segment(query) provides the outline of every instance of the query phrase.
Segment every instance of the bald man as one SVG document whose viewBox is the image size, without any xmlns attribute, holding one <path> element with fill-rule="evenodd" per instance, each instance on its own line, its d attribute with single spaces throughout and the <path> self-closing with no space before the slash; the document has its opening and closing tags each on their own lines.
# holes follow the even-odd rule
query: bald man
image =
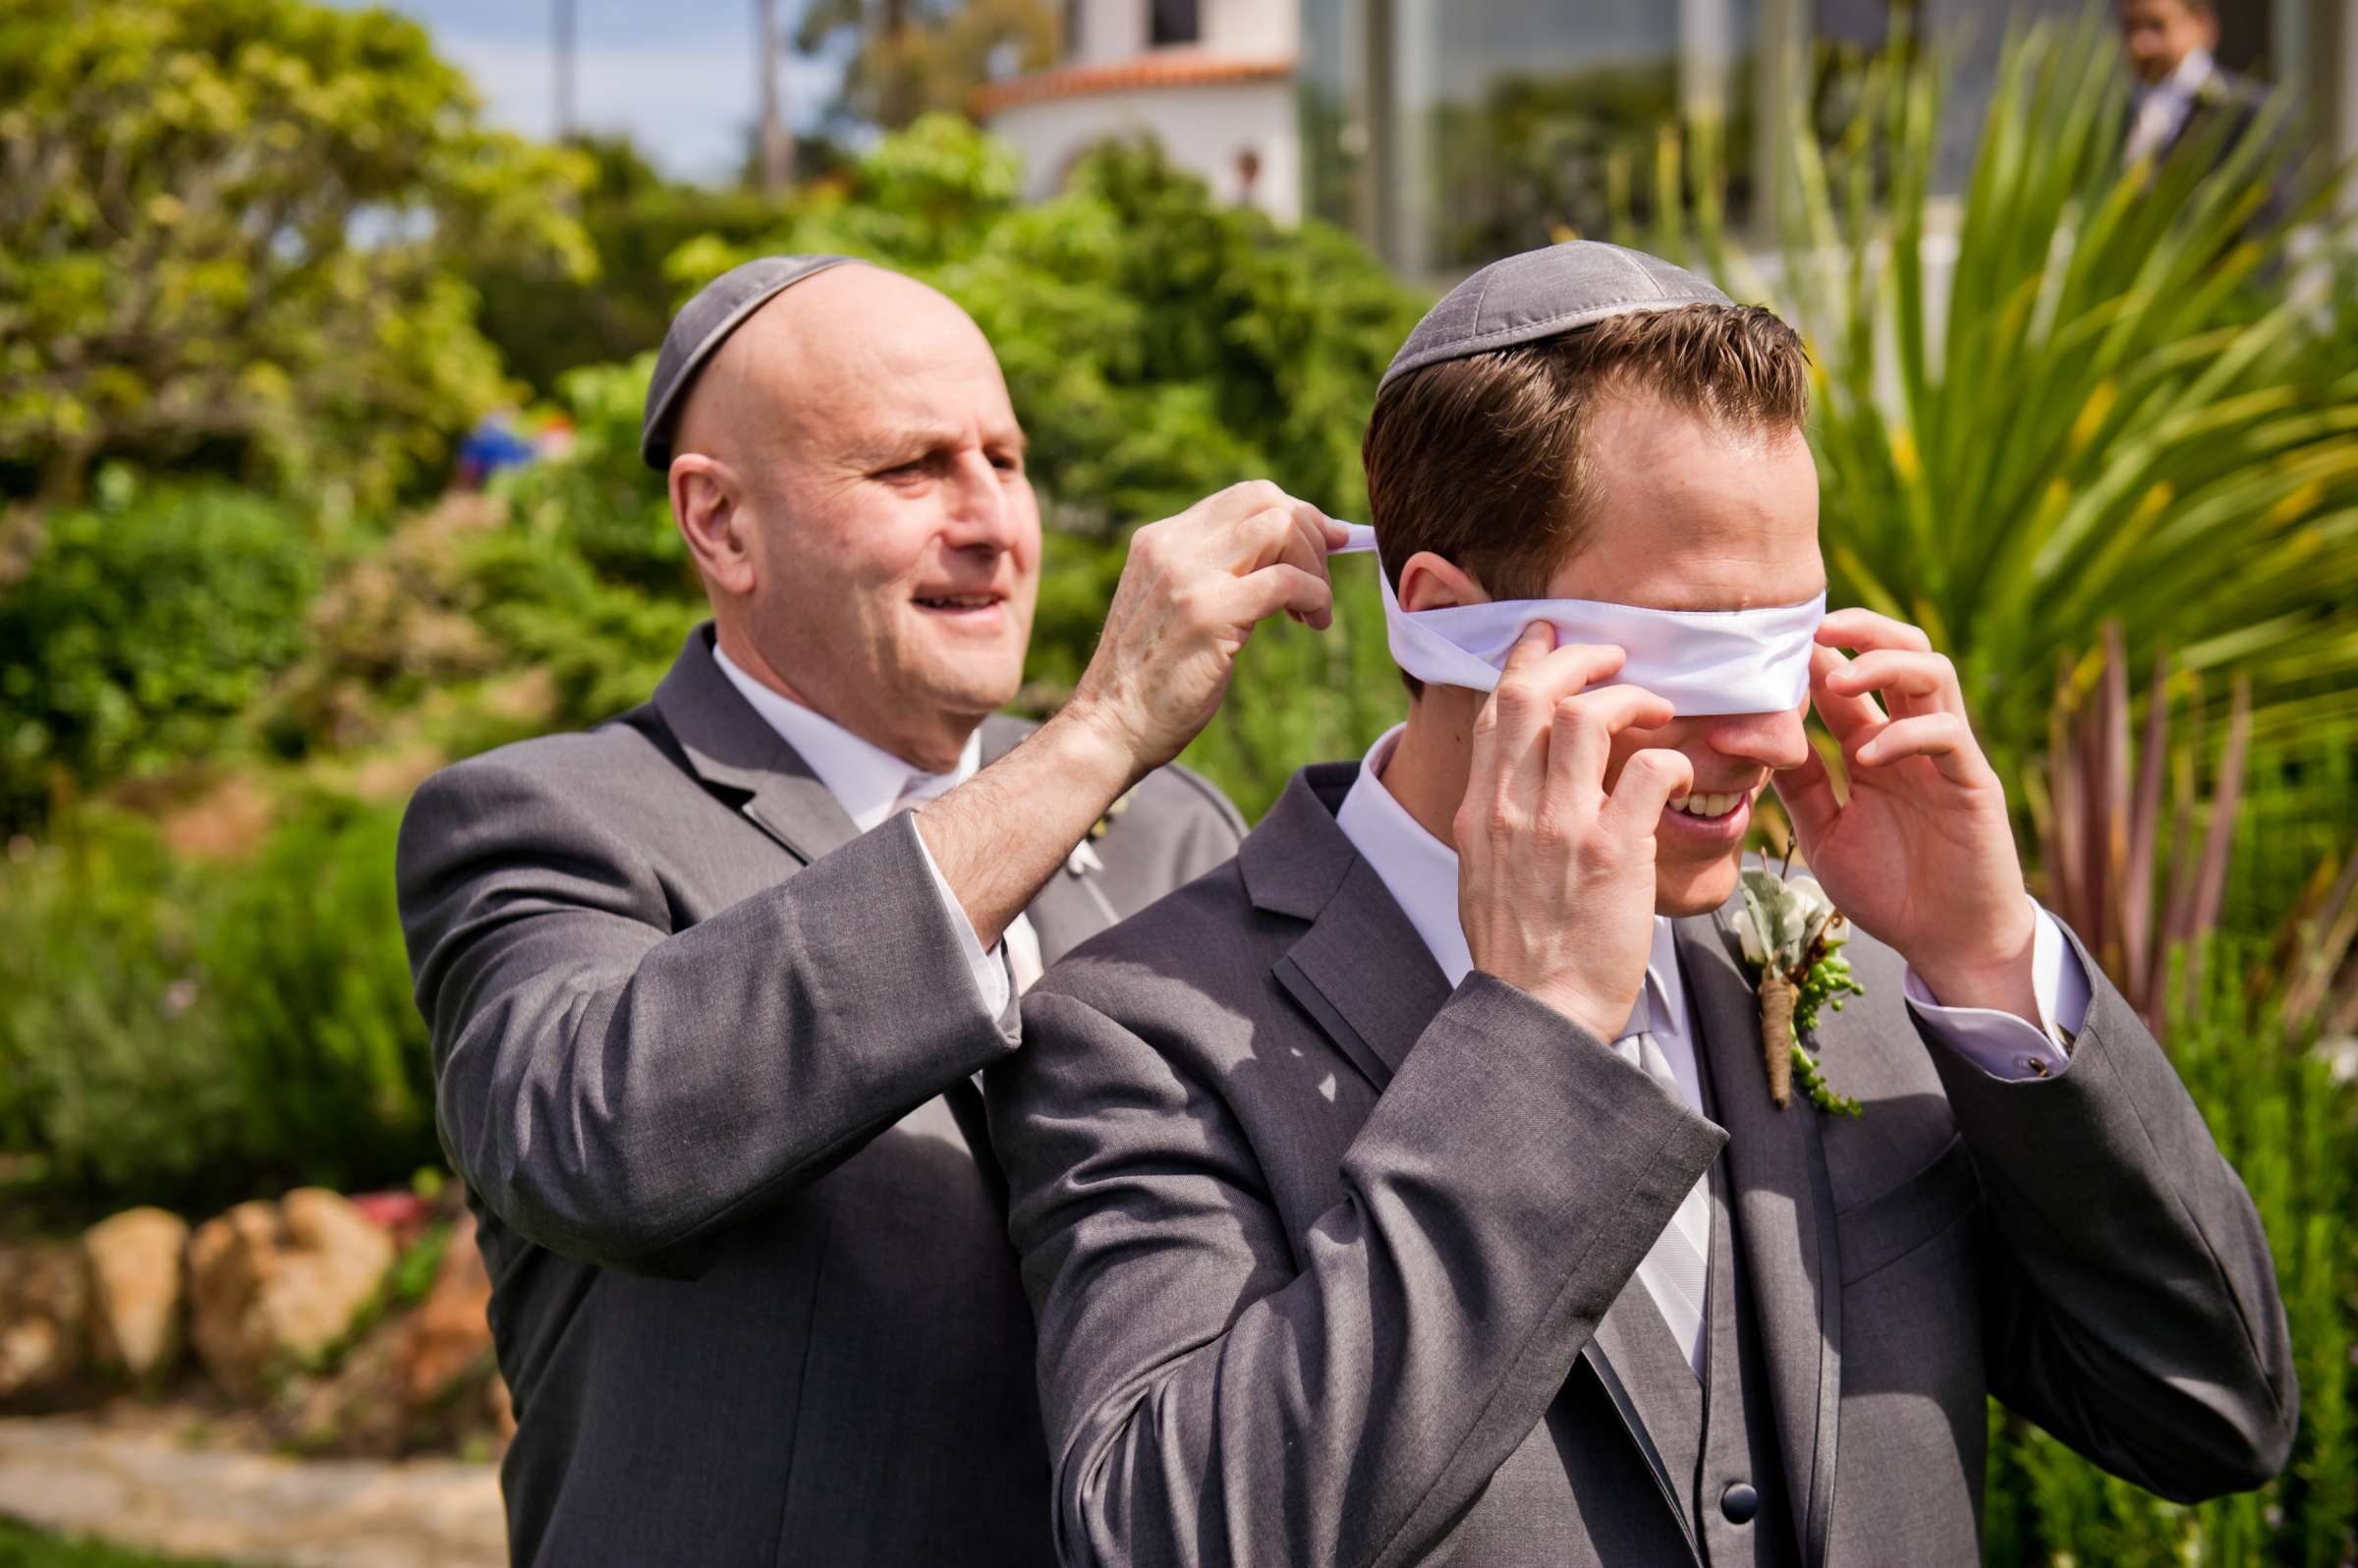
<svg viewBox="0 0 2358 1568">
<path fill-rule="evenodd" d="M 1231 856 L 1242 824 L 1208 784 L 1167 763 L 1213 712 L 1250 628 L 1279 611 L 1323 627 L 1330 612 L 1323 555 L 1340 531 L 1270 484 L 1243 484 L 1137 532 L 1095 655 L 1066 708 L 1037 729 L 992 715 L 1018 692 L 1038 586 L 1041 534 L 1019 424 L 989 344 L 956 304 L 903 276 L 836 257 L 767 257 L 715 280 L 674 321 L 650 388 L 645 441 L 712 605 L 650 701 L 587 734 L 548 736 L 458 763 L 419 790 L 401 834 L 398 887 L 421 1006 L 432 1029 L 441 1135 L 467 1187 L 493 1280 L 492 1328 L 519 1421 L 502 1476 L 517 1564 L 1046 1564 L 1049 1475 L 1034 1391 L 1032 1325 L 1004 1235 L 1004 1200 L 977 1074 L 1023 1047 L 1015 997 L 1045 962 Z"/>
</svg>

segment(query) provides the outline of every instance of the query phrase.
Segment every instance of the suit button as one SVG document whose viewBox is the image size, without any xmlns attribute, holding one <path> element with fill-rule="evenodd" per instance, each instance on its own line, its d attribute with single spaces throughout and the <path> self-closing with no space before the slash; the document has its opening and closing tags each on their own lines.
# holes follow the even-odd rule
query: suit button
<svg viewBox="0 0 2358 1568">
<path fill-rule="evenodd" d="M 1728 1485 L 1722 1493 L 1719 1506 L 1723 1515 L 1731 1524 L 1742 1525 L 1749 1523 L 1759 1511 L 1759 1496 L 1757 1490 L 1748 1484 L 1737 1482 Z"/>
</svg>

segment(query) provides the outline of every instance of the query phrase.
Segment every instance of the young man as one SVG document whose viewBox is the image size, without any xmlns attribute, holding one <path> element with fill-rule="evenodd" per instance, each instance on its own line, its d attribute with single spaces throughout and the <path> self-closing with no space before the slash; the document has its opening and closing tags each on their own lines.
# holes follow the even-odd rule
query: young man
<svg viewBox="0 0 2358 1568">
<path fill-rule="evenodd" d="M 2256 1484 L 2284 1461 L 2296 1401 L 2281 1311 L 2257 1216 L 2153 1039 L 2023 885 L 2000 787 L 1975 744 L 1952 671 L 1916 629 L 1856 609 L 1825 616 L 1802 346 L 1781 322 L 1658 260 L 1605 246 L 1572 244 L 1486 267 L 1435 307 L 1386 372 L 1365 447 L 1396 656 L 1419 683 L 1408 719 L 1359 762 L 1307 767 L 1231 863 L 1078 951 L 1026 1001 L 1027 1052 L 993 1072 L 992 1113 L 1039 1344 L 1059 1551 L 1066 1564 L 1977 1563 L 1987 1397 L 1993 1391 L 2118 1473 L 2178 1498 Z M 1769 1097 L 1756 991 L 1732 924 L 1740 844 L 1762 786 L 1778 790 L 1816 877 L 1865 932 L 1849 950 L 1868 994 L 1822 1020 L 1813 1043 L 1832 1088 L 1865 1104 L 1855 1121 Z M 1839 795 L 1802 733 L 1813 701 L 1849 762 Z"/>
<path fill-rule="evenodd" d="M 2124 53 L 2136 80 L 2123 160 L 2161 163 L 2190 135 L 2199 134 L 2212 120 L 2223 117 L 2227 126 L 2218 154 L 2223 159 L 2249 132 L 2262 110 L 2265 94 L 2256 84 L 2223 71 L 2215 60 L 2220 29 L 2214 0 L 2120 0 L 2117 14 Z"/>
<path fill-rule="evenodd" d="M 909 278 L 836 256 L 756 260 L 709 284 L 674 320 L 650 386 L 645 440 L 713 608 L 647 703 L 588 734 L 545 737 L 458 763 L 419 790 L 399 844 L 400 898 L 421 1007 L 432 1028 L 441 1132 L 478 1216 L 498 1355 L 520 1422 L 501 1474 L 517 1564 L 1039 1564 L 1046 1555 L 1047 1465 L 1031 1389 L 1032 1341 L 973 1074 L 1022 1043 L 1011 993 L 1065 950 L 1229 856 L 1241 825 L 1216 791 L 1165 764 L 1209 717 L 1250 626 L 1280 609 L 1325 624 L 1324 519 L 1266 484 L 1239 485 L 1138 533 L 1082 690 L 1039 728 L 990 716 L 1017 692 L 1039 581 L 1040 531 L 1018 423 L 990 345 L 957 305 Z M 1132 788 L 1131 807 L 1080 856 L 1089 831 Z"/>
</svg>

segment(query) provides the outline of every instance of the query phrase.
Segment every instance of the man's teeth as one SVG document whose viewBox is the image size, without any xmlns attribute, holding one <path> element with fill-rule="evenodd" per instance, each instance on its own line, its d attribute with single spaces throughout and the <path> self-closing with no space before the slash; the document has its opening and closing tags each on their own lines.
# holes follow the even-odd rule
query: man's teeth
<svg viewBox="0 0 2358 1568">
<path fill-rule="evenodd" d="M 1683 801 L 1671 802 L 1671 809 L 1698 817 L 1716 817 L 1732 811 L 1745 797 L 1742 793 L 1712 794 L 1693 793 Z"/>
<path fill-rule="evenodd" d="M 976 609 L 988 608 L 996 602 L 996 594 L 982 594 L 921 597 L 918 602 L 928 607 L 959 609 Z"/>
</svg>

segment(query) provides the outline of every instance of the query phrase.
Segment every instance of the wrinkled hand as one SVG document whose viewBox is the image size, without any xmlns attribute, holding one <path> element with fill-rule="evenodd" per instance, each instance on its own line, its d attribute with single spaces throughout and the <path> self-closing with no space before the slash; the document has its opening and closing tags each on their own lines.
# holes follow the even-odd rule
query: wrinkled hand
<svg viewBox="0 0 2358 1568">
<path fill-rule="evenodd" d="M 1819 631 L 1811 668 L 1815 710 L 1841 747 L 1848 768 L 1848 800 L 1837 803 L 1825 766 L 1817 756 L 1773 778 L 1809 867 L 1837 906 L 1863 928 L 1900 952 L 1943 1003 L 2002 1006 L 2019 1013 L 2028 989 L 2035 924 L 2001 786 L 1972 732 L 1955 668 L 1917 628 L 1866 610 L 1848 609 L 1827 616 Z"/>
<path fill-rule="evenodd" d="M 1134 534 L 1099 643 L 1065 712 L 1095 727 L 1130 760 L 1134 778 L 1171 760 L 1216 712 L 1240 651 L 1258 623 L 1280 611 L 1322 631 L 1332 620 L 1326 553 L 1347 536 L 1340 527 L 1268 481 L 1250 481 L 1220 491 L 1174 517 L 1143 527 Z"/>
<path fill-rule="evenodd" d="M 1674 715 L 1670 702 L 1625 684 L 1589 689 L 1617 672 L 1625 658 L 1619 648 L 1582 645 L 1553 646 L 1553 630 L 1543 623 L 1526 630 L 1509 656 L 1499 685 L 1475 719 L 1469 784 L 1453 825 L 1460 859 L 1459 915 L 1476 968 L 1517 986 L 1608 1041 L 1621 1032 L 1640 992 L 1652 944 L 1656 898 L 1656 829 L 1665 803 L 1692 788 L 1692 764 L 1678 752 L 1649 749 L 1629 756 L 1610 794 L 1602 783 L 1614 736 L 1626 728 L 1666 725 Z"/>
</svg>

